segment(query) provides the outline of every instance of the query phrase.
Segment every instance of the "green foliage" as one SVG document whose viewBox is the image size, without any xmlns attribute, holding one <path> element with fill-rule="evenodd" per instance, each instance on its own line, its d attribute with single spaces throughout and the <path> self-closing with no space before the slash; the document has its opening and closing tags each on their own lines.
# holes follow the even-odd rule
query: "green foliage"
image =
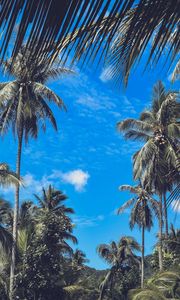
<svg viewBox="0 0 180 300">
<path fill-rule="evenodd" d="M 27 250 L 26 255 L 23 260 L 23 268 L 19 273 L 17 277 L 17 295 L 23 295 L 27 300 L 34 299 L 48 299 L 46 300 L 52 299 L 51 297 L 57 298 L 57 295 L 61 295 L 64 293 L 63 288 L 65 284 L 63 278 L 63 270 L 61 264 L 63 257 L 63 252 L 68 253 L 72 252 L 70 246 L 66 243 L 65 239 L 70 239 L 74 242 L 76 242 L 76 238 L 71 233 L 72 229 L 72 225 L 69 218 L 65 216 L 59 216 L 52 212 L 47 212 L 45 211 L 43 215 L 41 211 L 37 218 L 36 231 Z"/>
<path fill-rule="evenodd" d="M 124 277 L 125 279 L 124 274 L 128 274 L 126 272 L 130 271 L 133 265 L 138 266 L 139 266 L 140 262 L 138 258 L 135 254 L 134 252 L 136 251 L 140 251 L 140 247 L 139 245 L 133 237 L 127 237 L 125 236 L 120 239 L 118 243 L 117 243 L 113 241 L 109 244 L 103 244 L 99 245 L 98 249 L 97 249 L 100 256 L 111 265 L 111 269 L 108 272 L 103 280 L 100 285 L 100 291 L 99 300 L 104 299 L 107 293 L 112 297 L 114 297 L 114 289 L 116 280 L 114 279 L 118 276 L 123 275 L 121 282 L 123 283 Z"/>
<path fill-rule="evenodd" d="M 180 299 L 180 277 L 179 273 L 175 272 L 167 271 L 162 273 L 158 273 L 148 280 L 146 288 L 142 290 L 143 289 L 137 289 L 129 291 L 128 295 L 128 299 L 131 300 L 164 300 L 171 299 L 175 300 L 176 299 Z"/>
<path fill-rule="evenodd" d="M 11 170 L 10 170 L 9 166 L 5 163 L 0 163 L 0 185 L 3 186 L 10 186 L 8 185 L 12 184 L 16 185 L 18 183 L 20 184 L 21 183 L 16 173 Z"/>
</svg>

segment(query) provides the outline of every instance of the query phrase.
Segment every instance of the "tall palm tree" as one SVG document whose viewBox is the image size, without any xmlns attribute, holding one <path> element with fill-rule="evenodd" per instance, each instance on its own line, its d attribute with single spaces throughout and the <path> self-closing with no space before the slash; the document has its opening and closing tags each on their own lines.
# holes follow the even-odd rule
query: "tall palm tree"
<svg viewBox="0 0 180 300">
<path fill-rule="evenodd" d="M 66 207 L 63 203 L 68 198 L 62 191 L 54 189 L 50 184 L 46 191 L 43 187 L 42 192 L 42 197 L 40 197 L 37 195 L 36 194 L 34 195 L 39 204 L 41 208 L 46 209 L 49 211 L 54 211 L 55 213 L 64 214 L 69 214 L 67 213 L 73 214 L 74 212 L 75 211 L 71 208 Z"/>
<path fill-rule="evenodd" d="M 1 134 L 3 134 L 12 126 L 13 133 L 17 136 L 18 142 L 18 146 L 16 164 L 16 171 L 18 178 L 20 178 L 22 145 L 24 138 L 27 143 L 29 137 L 37 138 L 39 126 L 45 131 L 46 129 L 46 120 L 47 118 L 50 122 L 56 131 L 57 130 L 57 126 L 55 118 L 48 102 L 53 102 L 60 108 L 64 108 L 63 100 L 44 84 L 51 78 L 56 78 L 64 73 L 69 73 L 70 71 L 64 68 L 59 67 L 55 64 L 50 66 L 48 60 L 35 60 L 31 58 L 30 51 L 25 51 L 25 45 L 18 54 L 11 68 L 11 59 L 5 62 L 6 71 L 16 79 L 12 81 L 3 83 L 0 84 L 0 124 Z M 13 228 L 13 236 L 15 243 L 17 239 L 17 227 L 19 204 L 19 184 L 17 184 L 15 199 L 14 219 Z M 12 250 L 12 260 L 10 282 L 11 280 L 10 289 L 12 295 L 14 273 L 15 269 L 15 245 Z"/>
<path fill-rule="evenodd" d="M 142 185 L 148 190 L 155 190 L 159 196 L 160 202 L 159 226 L 160 228 L 159 239 L 162 240 L 163 212 L 163 207 L 162 198 L 164 198 L 164 208 L 166 235 L 168 237 L 168 220 L 167 215 L 166 192 L 167 190 L 171 190 L 174 183 L 178 182 L 179 178 L 178 163 L 178 154 L 177 149 L 179 144 L 180 130 L 180 125 L 178 121 L 179 115 L 179 104 L 177 101 L 177 93 L 173 92 L 166 92 L 162 83 L 158 82 L 154 87 L 153 92 L 153 96 L 151 109 L 142 112 L 139 120 L 133 119 L 127 119 L 118 123 L 118 129 L 124 133 L 125 138 L 135 140 L 140 140 L 146 142 L 143 146 L 134 156 L 134 179 L 141 179 Z M 167 175 L 171 170 L 175 170 L 175 176 L 173 182 L 169 182 Z M 160 245 L 160 268 L 162 268 L 162 250 Z"/>
<path fill-rule="evenodd" d="M 137 257 L 134 252 L 135 251 L 140 251 L 140 247 L 139 245 L 133 237 L 124 236 L 123 235 L 117 244 L 114 240 L 109 244 L 100 244 L 97 249 L 97 250 L 99 254 L 111 267 L 108 273 L 103 281 L 100 286 L 100 293 L 99 300 L 103 299 L 106 290 L 109 285 L 110 287 L 111 292 L 112 291 L 114 280 L 114 278 L 117 273 L 117 272 L 121 272 L 127 268 L 131 267 L 132 264 L 139 264 L 139 261 Z"/>
<path fill-rule="evenodd" d="M 129 192 L 134 194 L 136 196 L 129 200 L 118 209 L 118 214 L 120 214 L 124 212 L 127 208 L 132 207 L 132 209 L 130 219 L 130 224 L 131 230 L 137 224 L 142 231 L 142 246 L 141 253 L 142 251 L 141 264 L 141 288 L 144 288 L 144 260 L 145 238 L 145 229 L 150 230 L 153 225 L 153 214 L 158 216 L 159 206 L 158 202 L 149 195 L 146 190 L 145 190 L 140 186 L 135 186 L 135 187 L 128 185 L 122 185 L 120 188 L 121 191 L 129 191 Z"/>
</svg>

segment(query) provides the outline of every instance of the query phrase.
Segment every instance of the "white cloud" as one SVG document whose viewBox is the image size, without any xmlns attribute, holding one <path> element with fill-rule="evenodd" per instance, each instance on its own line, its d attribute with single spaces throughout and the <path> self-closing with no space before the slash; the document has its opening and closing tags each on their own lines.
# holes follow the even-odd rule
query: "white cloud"
<svg viewBox="0 0 180 300">
<path fill-rule="evenodd" d="M 63 172 L 59 170 L 54 170 L 50 176 L 47 178 L 57 182 L 58 179 L 64 183 L 70 184 L 74 186 L 75 190 L 79 192 L 83 191 L 88 182 L 88 180 L 90 177 L 89 173 L 86 171 L 81 170 L 83 169 L 77 169 L 66 172 Z"/>
<path fill-rule="evenodd" d="M 36 178 L 33 174 L 29 173 L 28 173 L 23 176 L 22 175 L 23 181 L 23 186 L 22 186 L 20 191 L 21 195 L 21 199 L 27 199 L 32 197 L 34 193 L 41 193 L 43 187 L 44 188 L 46 189 L 49 185 L 53 185 L 54 186 L 58 189 L 60 185 L 60 183 L 70 184 L 74 187 L 77 192 L 82 192 L 87 184 L 90 177 L 89 173 L 86 171 L 81 170 L 83 169 L 77 169 L 67 172 L 62 173 L 64 172 L 58 170 L 54 170 L 50 175 L 45 175 L 39 179 Z M 1 188 L 1 193 L 10 196 L 10 197 L 14 195 L 15 190 L 14 186 L 10 186 L 6 188 Z"/>
<path fill-rule="evenodd" d="M 96 226 L 105 219 L 104 215 L 100 215 L 96 216 L 75 216 L 73 219 L 74 224 L 78 226 L 76 227 L 92 227 Z"/>
<path fill-rule="evenodd" d="M 85 106 L 93 110 L 100 110 L 102 109 L 102 105 L 96 101 L 93 97 L 86 95 L 81 97 L 75 102 L 77 103 Z"/>
<path fill-rule="evenodd" d="M 83 170 L 79 169 L 71 171 L 70 171 L 66 173 L 62 173 L 60 177 L 66 183 L 68 183 L 74 186 L 76 191 L 82 191 L 87 184 L 88 180 L 90 176 L 88 172 L 84 172 Z"/>
<path fill-rule="evenodd" d="M 33 175 L 29 173 L 28 173 L 23 177 L 24 185 L 25 189 L 29 190 L 29 192 L 36 193 L 40 192 L 42 189 L 42 187 L 47 188 L 50 184 L 53 185 L 53 181 L 51 180 L 49 180 L 49 176 L 44 175 L 40 180 L 35 179 Z"/>
</svg>

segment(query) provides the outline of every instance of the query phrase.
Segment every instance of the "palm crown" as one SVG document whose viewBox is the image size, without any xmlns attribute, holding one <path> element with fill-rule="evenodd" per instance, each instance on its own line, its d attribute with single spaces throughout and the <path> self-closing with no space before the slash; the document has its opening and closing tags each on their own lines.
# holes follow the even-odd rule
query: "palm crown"
<svg viewBox="0 0 180 300">
<path fill-rule="evenodd" d="M 56 121 L 52 111 L 47 102 L 53 102 L 60 108 L 65 108 L 64 104 L 61 98 L 44 84 L 51 78 L 56 78 L 60 75 L 71 72 L 70 70 L 56 66 L 57 64 L 50 66 L 48 60 L 33 60 L 28 52 L 24 53 L 24 48 L 22 48 L 11 67 L 11 59 L 5 63 L 6 71 L 16 79 L 10 82 L 5 82 L 0 84 L 0 106 L 1 110 L 0 119 L 0 126 L 1 132 L 5 132 L 11 123 L 14 132 L 18 134 L 20 130 L 23 130 L 26 141 L 29 135 L 36 138 L 38 133 L 38 124 L 40 123 L 43 130 L 47 129 L 45 121 L 47 118 L 55 129 L 57 129 Z"/>
<path fill-rule="evenodd" d="M 135 195 L 134 197 L 130 199 L 118 209 L 118 214 L 122 213 L 123 212 L 128 208 L 132 206 L 133 208 L 131 212 L 130 221 L 130 226 L 132 229 L 136 223 L 140 228 L 143 226 L 149 230 L 150 230 L 153 224 L 152 217 L 152 213 L 153 213 L 158 216 L 159 212 L 159 207 L 158 202 L 149 195 L 147 191 L 140 186 L 135 186 L 135 187 L 128 185 L 122 185 L 120 188 L 121 191 L 129 191 Z"/>
<path fill-rule="evenodd" d="M 134 255 L 134 251 L 140 251 L 140 247 L 133 237 L 128 237 L 126 236 L 122 237 L 118 243 L 117 243 L 113 241 L 109 244 L 100 244 L 97 250 L 100 256 L 106 260 L 110 265 L 114 266 L 118 269 L 122 267 L 122 266 L 130 261 L 135 260 L 137 263 L 137 259 L 135 253 Z"/>
<path fill-rule="evenodd" d="M 54 189 L 50 184 L 48 188 L 46 191 L 43 187 L 42 192 L 42 197 L 40 197 L 37 195 L 36 194 L 34 195 L 37 200 L 39 203 L 41 208 L 46 209 L 49 211 L 53 211 L 57 213 L 64 213 L 62 214 L 70 213 L 74 213 L 73 209 L 72 208 L 68 208 L 63 204 L 67 197 L 62 191 Z"/>
<path fill-rule="evenodd" d="M 140 116 L 140 120 L 128 119 L 118 123 L 118 129 L 124 133 L 125 138 L 129 139 L 146 141 L 144 145 L 134 156 L 134 178 L 137 179 L 141 178 L 141 181 L 147 189 L 150 182 L 150 178 L 156 178 L 151 174 L 156 174 L 157 185 L 163 185 L 166 189 L 170 189 L 171 185 L 166 176 L 157 176 L 161 173 L 160 175 L 168 174 L 172 170 L 176 170 L 176 176 L 178 176 L 178 170 L 177 170 L 179 158 L 178 149 L 180 133 L 179 114 L 179 104 L 177 101 L 177 93 L 173 92 L 166 92 L 162 83 L 158 82 L 154 87 L 153 92 L 153 98 L 151 110 L 145 110 Z M 162 181 L 162 177 L 164 178 L 164 185 Z M 154 170 L 158 168 L 158 172 Z M 154 183 L 156 186 L 155 180 Z"/>
</svg>

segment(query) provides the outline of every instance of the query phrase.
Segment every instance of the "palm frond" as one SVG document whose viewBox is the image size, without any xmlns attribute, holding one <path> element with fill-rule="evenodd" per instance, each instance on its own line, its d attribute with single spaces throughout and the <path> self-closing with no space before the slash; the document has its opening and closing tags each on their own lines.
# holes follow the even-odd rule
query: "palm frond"
<svg viewBox="0 0 180 300">
<path fill-rule="evenodd" d="M 113 259 L 113 257 L 110 246 L 107 244 L 100 244 L 97 248 L 97 250 L 98 254 L 108 262 L 111 264 Z"/>
<path fill-rule="evenodd" d="M 153 140 L 154 139 L 151 139 L 146 142 L 146 143 L 141 149 L 140 151 L 136 152 L 136 153 L 133 158 L 133 166 L 134 178 L 135 180 L 141 177 L 142 177 L 143 168 L 147 165 L 147 162 L 152 161 L 153 156 L 154 158 L 155 153 L 157 153 L 158 149 Z"/>
<path fill-rule="evenodd" d="M 25 254 L 27 249 L 30 236 L 30 232 L 26 229 L 21 229 L 19 230 L 18 231 L 18 237 L 17 242 L 18 250 L 22 255 Z"/>
<path fill-rule="evenodd" d="M 132 140 L 137 141 L 135 140 L 142 141 L 146 141 L 151 138 L 152 138 L 152 135 L 150 134 L 144 133 L 146 132 L 142 132 L 135 130 L 127 130 L 129 131 L 124 134 L 124 138 L 130 140 L 128 139 Z"/>
<path fill-rule="evenodd" d="M 161 105 L 166 98 L 166 95 L 165 88 L 162 82 L 161 81 L 157 81 L 157 83 L 153 86 L 152 101 L 152 109 L 153 113 L 157 113 L 159 110 L 161 106 Z"/>
<path fill-rule="evenodd" d="M 130 129 L 133 129 L 134 128 L 140 131 L 142 130 L 143 131 L 151 132 L 152 130 L 152 125 L 143 121 L 141 121 L 134 119 L 127 119 L 123 121 L 118 123 L 117 126 L 117 128 L 121 131 L 125 131 L 125 132 Z"/>
<path fill-rule="evenodd" d="M 5 228 L 4 227 L 0 225 L 0 242 L 2 247 L 7 254 L 10 254 L 12 248 L 13 240 L 12 234 Z"/>
<path fill-rule="evenodd" d="M 135 187 L 128 185 L 121 185 L 119 188 L 120 191 L 131 191 L 129 192 L 137 194 L 138 192 L 138 187 L 137 186 Z"/>
<path fill-rule="evenodd" d="M 34 82 L 33 85 L 34 89 L 34 93 L 40 96 L 44 96 L 46 98 L 50 101 L 53 100 L 58 106 L 59 107 L 65 109 L 65 106 L 63 100 L 50 89 L 44 85 L 40 83 L 36 82 Z"/>
<path fill-rule="evenodd" d="M 39 107 L 40 105 L 41 112 L 43 111 L 46 118 L 48 118 L 50 121 L 55 130 L 57 130 L 57 125 L 56 120 L 52 111 L 50 108 L 41 96 L 38 96 L 38 99 L 36 99 L 36 102 Z"/>
<path fill-rule="evenodd" d="M 45 208 L 45 206 L 44 202 L 38 195 L 34 194 L 34 196 L 38 202 L 41 208 Z"/>
<path fill-rule="evenodd" d="M 179 62 L 177 62 L 175 67 L 171 75 L 171 80 L 173 83 L 177 80 L 179 79 L 180 73 L 180 60 L 177 61 Z"/>
<path fill-rule="evenodd" d="M 158 300 L 156 299 L 161 300 L 166 300 L 168 299 L 164 297 L 163 294 L 158 291 L 155 291 L 150 289 L 146 289 L 144 290 L 134 290 L 130 292 L 132 293 L 129 293 L 129 299 L 132 300 Z"/>
<path fill-rule="evenodd" d="M 115 2 L 112 0 L 100 1 L 96 0 L 68 1 L 63 0 L 60 2 L 56 0 L 49 2 L 43 0 L 37 5 L 34 0 L 32 3 L 26 0 L 24 4 L 16 0 L 9 6 L 6 1 L 3 0 L 1 6 L 1 14 L 0 25 L 4 30 L 2 36 L 1 58 L 3 58 L 7 50 L 12 34 L 17 23 L 19 24 L 15 39 L 14 46 L 12 50 L 13 58 L 16 56 L 28 32 L 27 43 L 32 56 L 40 58 L 51 54 L 51 60 L 56 58 L 59 53 L 61 47 L 64 48 L 65 60 L 71 49 L 75 58 L 83 56 L 86 48 L 85 58 L 98 56 L 99 51 L 103 48 L 103 53 L 105 56 L 110 47 L 113 55 L 109 59 L 115 62 L 115 70 L 118 77 L 122 71 L 125 80 L 127 81 L 131 68 L 142 56 L 150 43 L 151 47 L 148 59 L 148 63 L 153 58 L 154 62 L 157 62 L 164 48 L 169 44 L 170 38 L 173 32 L 173 37 L 171 45 L 168 49 L 167 54 L 171 57 L 171 61 L 175 60 L 179 49 L 177 25 L 179 21 L 179 1 L 170 0 L 167 3 L 162 0 L 158 1 L 154 0 L 139 1 L 131 0 L 118 0 Z M 68 36 L 68 43 L 64 47 L 64 41 Z M 74 34 L 77 30 L 78 40 L 74 38 Z M 127 27 L 126 22 L 130 15 L 130 19 Z M 87 47 L 88 40 L 91 41 Z M 154 35 L 153 44 L 151 41 Z M 115 40 L 114 44 L 111 43 Z"/>
<path fill-rule="evenodd" d="M 149 122 L 154 121 L 154 117 L 151 111 L 146 110 L 142 112 L 140 116 L 140 120 L 143 121 L 148 121 Z"/>
<path fill-rule="evenodd" d="M 47 69 L 45 73 L 46 77 L 46 80 L 50 79 L 48 78 L 52 79 L 51 78 L 55 79 L 65 75 L 73 75 L 76 73 L 72 70 L 64 67 L 52 67 L 48 69 Z"/>
<path fill-rule="evenodd" d="M 73 235 L 71 233 L 67 232 L 63 231 L 65 232 L 62 232 L 62 238 L 65 239 L 72 241 L 74 244 L 77 244 L 78 242 L 77 238 Z"/>
<path fill-rule="evenodd" d="M 79 285 L 70 285 L 63 287 L 63 291 L 64 290 L 66 294 L 71 296 L 76 293 L 82 291 L 82 292 L 84 291 L 84 287 Z"/>
<path fill-rule="evenodd" d="M 9 166 L 5 163 L 0 163 L 0 184 L 4 186 L 6 186 L 12 184 L 16 185 L 17 184 L 22 184 L 22 180 L 18 178 L 17 174 L 9 169 Z"/>
<path fill-rule="evenodd" d="M 119 208 L 118 207 L 117 214 L 121 214 L 122 213 L 127 209 L 133 205 L 136 200 L 135 198 L 132 198 L 125 203 Z"/>
<path fill-rule="evenodd" d="M 177 212 L 180 206 L 180 185 L 179 183 L 171 193 L 167 199 L 167 205 L 169 206 L 171 203 Z"/>
</svg>

